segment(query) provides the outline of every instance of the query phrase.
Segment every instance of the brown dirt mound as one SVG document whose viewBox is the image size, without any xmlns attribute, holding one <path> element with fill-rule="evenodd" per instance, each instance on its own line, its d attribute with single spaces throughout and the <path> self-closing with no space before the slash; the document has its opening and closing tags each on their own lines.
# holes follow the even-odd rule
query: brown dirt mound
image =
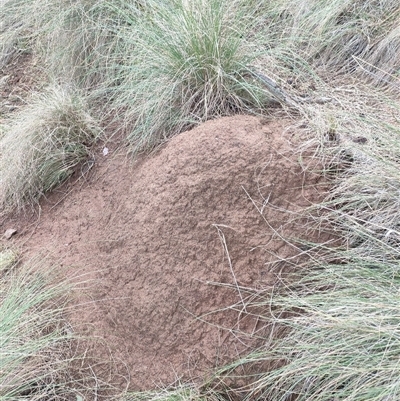
<svg viewBox="0 0 400 401">
<path fill-rule="evenodd" d="M 234 288 L 272 284 L 274 280 L 269 262 L 293 254 L 294 250 L 281 239 L 281 235 L 301 236 L 300 229 L 288 221 L 288 211 L 295 213 L 319 197 L 300 167 L 282 123 L 272 122 L 262 124 L 258 119 L 244 115 L 207 122 L 197 128 L 174 137 L 162 149 L 132 166 L 111 146 L 107 157 L 99 153 L 93 173 L 79 189 L 73 187 L 68 196 L 52 195 L 43 206 L 40 219 L 35 226 L 26 227 L 26 221 L 15 222 L 20 233 L 11 241 L 17 241 L 31 255 L 45 250 L 58 259 L 74 276 L 79 272 L 97 279 L 84 296 L 79 295 L 80 302 L 87 302 L 72 313 L 71 319 L 76 330 L 103 338 L 115 359 L 122 375 L 129 371 L 132 389 L 142 390 L 173 382 L 178 377 L 196 377 L 216 365 L 229 361 L 246 348 L 236 336 L 237 331 L 251 332 L 257 329 L 257 322 L 245 319 L 231 309 L 204 316 L 210 312 L 241 302 L 242 293 Z M 104 346 L 91 349 L 91 356 L 108 359 Z M 227 283 L 231 286 L 214 285 L 209 283 Z"/>
</svg>

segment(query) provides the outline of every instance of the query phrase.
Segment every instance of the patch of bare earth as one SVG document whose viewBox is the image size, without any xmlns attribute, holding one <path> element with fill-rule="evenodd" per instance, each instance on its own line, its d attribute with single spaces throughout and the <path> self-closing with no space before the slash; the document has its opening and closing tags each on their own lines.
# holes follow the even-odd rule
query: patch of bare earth
<svg viewBox="0 0 400 401">
<path fill-rule="evenodd" d="M 223 310 L 236 302 L 240 306 L 243 293 L 236 288 L 273 285 L 275 279 L 271 262 L 296 254 L 295 249 L 282 240 L 281 236 L 301 237 L 306 228 L 290 219 L 319 197 L 316 178 L 305 174 L 299 164 L 290 135 L 285 129 L 284 122 L 262 122 L 254 117 L 237 116 L 211 121 L 173 138 L 156 153 L 141 159 L 132 165 L 125 156 L 111 146 L 106 157 L 99 150 L 94 168 L 89 176 L 71 188 L 67 195 L 53 194 L 43 203 L 39 220 L 29 222 L 22 218 L 7 222 L 18 229 L 18 234 L 12 238 L 28 256 L 45 252 L 61 263 L 71 276 L 90 279 L 86 289 L 76 294 L 76 306 L 71 310 L 70 319 L 74 330 L 103 340 L 92 346 L 88 354 L 99 377 L 105 374 L 94 361 L 108 361 L 111 354 L 119 373 L 130 377 L 130 389 L 142 390 L 172 383 L 176 378 L 189 379 L 205 375 L 215 366 L 228 362 L 246 350 L 248 344 L 237 337 L 239 331 L 250 333 L 258 329 L 256 320 L 244 318 L 232 309 Z"/>
</svg>

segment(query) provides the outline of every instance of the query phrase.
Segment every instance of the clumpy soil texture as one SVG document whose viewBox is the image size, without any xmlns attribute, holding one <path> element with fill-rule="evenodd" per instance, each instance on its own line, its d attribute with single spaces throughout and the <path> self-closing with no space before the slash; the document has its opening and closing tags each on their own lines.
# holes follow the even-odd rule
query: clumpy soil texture
<svg viewBox="0 0 400 401">
<path fill-rule="evenodd" d="M 130 389 L 142 390 L 172 383 L 178 378 L 194 379 L 211 371 L 213 367 L 230 361 L 246 350 L 247 342 L 239 339 L 238 332 L 253 333 L 259 329 L 256 321 L 227 307 L 236 303 L 239 310 L 246 291 L 237 288 L 272 285 L 275 279 L 272 270 L 273 262 L 295 254 L 295 248 L 284 242 L 280 236 L 300 237 L 305 227 L 288 221 L 301 209 L 317 199 L 316 179 L 305 176 L 282 123 L 261 121 L 253 117 L 237 116 L 208 122 L 192 130 L 176 136 L 156 152 L 132 164 L 110 144 L 107 156 L 98 150 L 94 165 L 88 177 L 69 187 L 67 194 L 52 194 L 42 206 L 39 220 L 29 226 L 25 220 L 14 220 L 18 233 L 12 240 L 30 255 L 46 252 L 65 267 L 70 275 L 87 281 L 86 289 L 78 292 L 70 317 L 74 330 L 100 339 L 87 353 L 102 376 L 100 361 L 108 361 L 111 354 L 119 374 L 130 378 Z"/>
</svg>

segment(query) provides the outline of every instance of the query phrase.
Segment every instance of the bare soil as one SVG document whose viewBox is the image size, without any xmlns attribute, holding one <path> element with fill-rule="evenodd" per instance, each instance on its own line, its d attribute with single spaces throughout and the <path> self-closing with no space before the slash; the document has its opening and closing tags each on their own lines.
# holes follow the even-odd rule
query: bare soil
<svg viewBox="0 0 400 401">
<path fill-rule="evenodd" d="M 293 221 L 305 207 L 321 198 L 317 177 L 305 173 L 300 166 L 290 131 L 284 129 L 288 123 L 264 121 L 248 116 L 236 116 L 211 121 L 173 138 L 156 152 L 132 163 L 121 149 L 111 143 L 107 145 L 109 153 L 104 156 L 101 148 L 96 150 L 95 163 L 89 175 L 51 195 L 42 204 L 39 217 L 15 217 L 4 223 L 2 229 L 15 228 L 19 232 L 6 244 L 15 243 L 27 257 L 40 254 L 63 266 L 69 276 L 85 283 L 82 290 L 75 292 L 75 304 L 69 316 L 73 330 L 100 340 L 90 348 L 88 355 L 98 376 L 105 376 L 104 368 L 112 355 L 115 371 L 129 379 L 130 389 L 143 390 L 173 383 L 177 379 L 195 379 L 209 373 L 213 367 L 231 361 L 254 343 L 244 340 L 240 332 L 252 334 L 259 329 L 257 321 L 229 307 L 235 303 L 241 311 L 247 288 L 271 286 L 275 283 L 275 267 L 285 258 L 295 255 L 298 250 L 282 238 L 303 236 L 306 230 L 303 220 Z"/>
</svg>

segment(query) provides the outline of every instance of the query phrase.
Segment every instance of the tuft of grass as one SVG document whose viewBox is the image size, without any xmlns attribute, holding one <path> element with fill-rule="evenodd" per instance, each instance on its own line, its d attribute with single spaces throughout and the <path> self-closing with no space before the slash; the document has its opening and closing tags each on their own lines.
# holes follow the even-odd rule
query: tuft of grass
<svg viewBox="0 0 400 401">
<path fill-rule="evenodd" d="M 66 3 L 61 1 L 41 0 L 2 0 L 0 3 L 0 14 L 2 17 L 0 21 L 0 70 L 4 68 L 9 62 L 24 53 L 35 53 L 41 48 L 45 48 L 51 36 L 46 37 L 45 33 L 48 25 L 51 21 L 56 20 L 62 9 L 66 7 Z M 59 43 L 60 47 L 64 44 Z"/>
<path fill-rule="evenodd" d="M 0 401 L 9 401 L 27 399 L 34 400 L 63 399 L 67 396 L 73 396 L 77 393 L 78 381 L 74 382 L 68 371 L 72 358 L 69 354 L 74 335 L 69 332 L 69 328 L 63 316 L 67 300 L 66 295 L 70 287 L 67 283 L 59 280 L 56 276 L 55 271 L 43 267 L 43 261 L 33 260 L 23 264 L 17 264 L 18 258 L 12 250 L 1 250 L 0 255 L 1 266 L 0 273 Z"/>
<path fill-rule="evenodd" d="M 20 8 L 21 3 L 24 3 L 25 8 L 29 5 L 25 2 L 18 2 L 14 0 L 5 0 L 0 3 L 0 15 L 2 15 L 0 22 L 0 70 L 5 67 L 12 58 L 19 52 L 19 53 L 27 51 L 27 28 L 29 25 L 32 29 L 35 24 L 33 15 L 28 12 L 21 13 L 22 8 Z"/>
<path fill-rule="evenodd" d="M 119 8 L 134 8 L 134 1 L 127 4 L 118 0 L 103 0 L 99 1 L 91 0 L 66 2 L 61 0 L 52 1 L 48 0 L 5 0 L 0 3 L 0 14 L 2 18 L 0 22 L 0 70 L 21 54 L 27 53 L 32 54 L 47 75 L 49 80 L 56 80 L 68 85 L 72 84 L 88 91 L 93 90 L 94 86 L 104 81 L 108 71 L 108 62 L 118 41 L 116 33 L 120 28 L 119 17 L 115 10 Z"/>
<path fill-rule="evenodd" d="M 371 116 L 368 122 L 372 135 L 365 130 L 364 138 L 368 137 L 370 142 L 369 146 L 358 147 L 352 151 L 352 165 L 333 189 L 331 196 L 326 206 L 330 211 L 329 217 L 334 218 L 348 246 L 353 252 L 366 260 L 376 258 L 385 263 L 389 261 L 398 259 L 400 248 L 400 220 L 399 210 L 400 176 L 399 172 L 400 162 L 400 125 L 394 121 L 383 122 Z"/>
<path fill-rule="evenodd" d="M 371 265 L 369 261 L 353 258 L 345 259 L 341 255 L 343 264 L 321 264 L 308 271 L 303 278 L 291 286 L 291 292 L 275 297 L 272 303 L 272 311 L 276 325 L 290 333 L 265 344 L 263 348 L 239 361 L 231 367 L 233 376 L 241 369 L 255 364 L 259 366 L 281 362 L 279 367 L 263 373 L 259 370 L 246 379 L 247 385 L 232 392 L 247 399 L 300 400 L 326 401 L 337 400 L 369 400 L 373 401 L 398 400 L 400 393 L 398 353 L 400 348 L 400 323 L 398 286 L 399 276 L 389 276 L 400 267 L 398 263 L 387 264 L 383 263 Z M 269 309 L 271 303 L 270 294 L 265 294 L 257 300 L 259 305 Z"/>
<path fill-rule="evenodd" d="M 87 0 L 67 4 L 63 1 L 59 2 L 59 8 L 56 13 L 50 8 L 49 22 L 42 30 L 42 37 L 40 41 L 40 53 L 52 74 L 63 82 L 72 83 L 88 93 L 92 92 L 97 88 L 107 92 L 107 85 L 116 79 L 114 67 L 123 61 L 127 54 L 120 53 L 126 51 L 123 31 L 132 24 L 132 18 L 135 19 L 140 12 L 136 1 L 124 2 L 119 0 L 103 1 Z"/>
<path fill-rule="evenodd" d="M 250 64 L 255 56 L 254 49 L 245 42 L 246 31 L 251 29 L 251 18 L 244 18 L 241 14 L 237 2 L 229 2 L 224 0 L 194 1 L 173 0 L 157 2 L 146 2 L 147 12 L 131 26 L 122 33 L 126 36 L 125 43 L 129 44 L 118 57 L 125 62 L 117 70 L 117 86 L 113 87 L 113 108 L 124 112 L 126 124 L 130 127 L 128 138 L 134 145 L 135 150 L 152 145 L 169 136 L 195 124 L 217 116 L 243 112 L 252 113 L 259 112 L 268 102 L 267 96 L 251 78 Z"/>
<path fill-rule="evenodd" d="M 70 177 L 78 165 L 88 159 L 91 145 L 99 133 L 97 126 L 94 120 L 85 109 L 85 103 L 78 95 L 72 94 L 60 87 L 55 86 L 41 94 L 33 97 L 31 103 L 18 113 L 6 128 L 4 133 L 0 139 L 0 208 L 4 213 L 14 209 L 22 209 L 29 205 L 33 205 L 48 191 L 52 190 Z"/>
<path fill-rule="evenodd" d="M 272 31 L 273 44 L 269 50 L 275 53 L 278 47 L 285 51 L 291 50 L 302 55 L 305 59 L 324 75 L 336 74 L 357 75 L 381 84 L 391 86 L 398 90 L 399 84 L 399 61 L 400 31 L 398 25 L 400 14 L 400 6 L 397 0 L 391 0 L 378 2 L 355 0 L 310 1 L 298 0 L 277 0 L 266 2 L 254 0 L 251 4 L 257 12 L 259 22 L 258 34 L 262 33 L 266 38 L 271 37 L 268 33 Z M 268 28 L 267 35 L 263 29 L 263 26 Z"/>
</svg>

